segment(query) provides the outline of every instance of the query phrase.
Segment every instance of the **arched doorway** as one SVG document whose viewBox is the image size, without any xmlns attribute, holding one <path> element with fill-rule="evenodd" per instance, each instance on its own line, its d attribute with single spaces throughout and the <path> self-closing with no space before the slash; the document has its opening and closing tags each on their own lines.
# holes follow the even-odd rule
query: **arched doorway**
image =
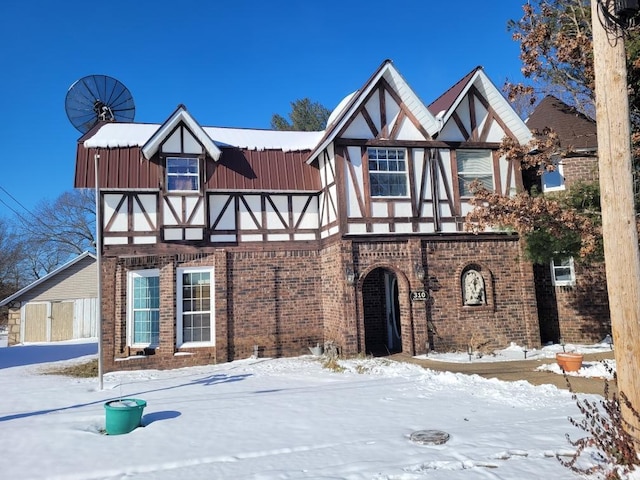
<svg viewBox="0 0 640 480">
<path fill-rule="evenodd" d="M 402 339 L 398 285 L 397 277 L 394 272 L 384 268 L 377 268 L 368 273 L 362 284 L 362 289 L 364 312 L 364 323 L 365 353 L 374 356 L 383 356 L 402 352 Z"/>
</svg>

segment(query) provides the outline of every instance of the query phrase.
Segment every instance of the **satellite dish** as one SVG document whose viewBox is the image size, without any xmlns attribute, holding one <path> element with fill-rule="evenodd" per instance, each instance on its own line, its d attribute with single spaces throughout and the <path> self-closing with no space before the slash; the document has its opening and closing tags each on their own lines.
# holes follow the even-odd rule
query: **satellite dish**
<svg viewBox="0 0 640 480">
<path fill-rule="evenodd" d="M 132 95 L 126 87 L 116 79 L 103 75 L 90 75 L 82 78 L 73 83 L 67 93 L 65 101 L 65 110 L 70 121 L 81 133 L 85 133 L 98 123 L 102 121 L 111 122 L 132 122 L 135 114 L 135 107 Z"/>
</svg>

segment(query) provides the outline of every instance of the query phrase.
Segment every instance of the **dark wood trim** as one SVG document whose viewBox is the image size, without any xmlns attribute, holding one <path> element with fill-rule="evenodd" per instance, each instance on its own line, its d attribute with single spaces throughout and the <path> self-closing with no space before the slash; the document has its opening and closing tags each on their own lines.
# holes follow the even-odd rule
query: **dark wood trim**
<svg viewBox="0 0 640 480">
<path fill-rule="evenodd" d="M 480 93 L 476 87 L 472 85 L 469 90 L 469 93 L 473 92 L 476 97 L 482 104 L 485 108 L 490 116 L 498 123 L 505 133 L 508 136 L 513 139 L 517 139 L 513 133 L 502 120 L 489 103 Z"/>
<path fill-rule="evenodd" d="M 492 151 L 492 164 L 494 179 L 494 190 L 497 194 L 501 195 L 503 194 L 502 183 L 500 168 L 499 162 L 500 158 L 497 151 Z"/>
<path fill-rule="evenodd" d="M 455 210 L 451 212 L 455 212 L 458 216 L 461 212 L 461 198 L 459 184 L 457 164 L 457 156 L 455 150 L 451 150 L 450 153 L 451 182 L 453 193 L 454 205 L 458 208 Z"/>
<path fill-rule="evenodd" d="M 353 187 L 356 194 L 356 198 L 358 205 L 360 209 L 360 215 L 365 217 L 367 207 L 364 199 L 365 195 L 365 192 L 361 192 L 356 178 L 356 174 L 355 169 L 351 161 L 349 155 L 348 150 L 346 147 L 343 152 L 345 153 L 344 157 L 347 162 L 347 166 L 349 171 L 349 179 Z M 344 215 L 347 216 L 345 207 Z M 344 200 L 346 205 L 346 195 Z M 364 173 L 364 166 L 363 168 L 363 175 Z M 362 161 L 365 162 L 364 158 Z M 364 178 L 363 181 L 364 184 Z"/>
<path fill-rule="evenodd" d="M 378 137 L 379 133 L 373 121 L 366 108 L 366 107 L 362 106 L 356 113 L 360 113 L 363 117 L 369 128 L 373 136 L 374 137 Z"/>
<path fill-rule="evenodd" d="M 470 139 L 470 135 L 465 126 L 462 120 L 458 114 L 454 111 L 451 116 L 455 123 L 458 127 L 463 137 L 468 140 Z"/>
<path fill-rule="evenodd" d="M 437 162 L 440 174 L 444 180 L 442 182 L 445 188 L 446 199 L 448 203 L 450 210 L 453 215 L 458 216 L 461 214 L 461 209 L 458 184 L 457 181 L 457 163 L 454 158 L 455 168 L 456 169 L 451 171 L 451 184 L 447 181 L 446 174 L 442 157 L 441 152 L 437 149 Z M 439 196 L 439 182 L 438 185 L 438 197 L 433 200 L 439 204 L 441 200 Z M 456 197 L 456 191 L 458 194 Z"/>
<path fill-rule="evenodd" d="M 371 201 L 372 198 L 370 184 L 367 149 L 363 146 L 361 149 L 361 157 L 363 181 L 364 210 L 362 213 L 362 217 L 368 218 L 372 216 Z M 367 227 L 366 231 L 371 233 L 371 224 L 367 223 Z M 355 175 L 353 172 L 352 176 L 354 184 L 356 182 Z"/>
<path fill-rule="evenodd" d="M 386 106 L 385 89 L 381 85 L 378 89 L 379 93 L 379 109 L 380 115 L 381 135 L 384 139 L 389 137 L 388 130 L 386 110 Z"/>
<path fill-rule="evenodd" d="M 400 109 L 404 111 L 407 116 L 414 125 L 419 132 L 423 135 L 425 139 L 429 140 L 432 138 L 422 125 L 404 103 L 394 90 L 384 78 L 380 78 L 380 82 L 384 87 L 385 89 L 398 105 Z"/>
<path fill-rule="evenodd" d="M 468 96 L 468 104 L 470 120 L 471 136 L 472 141 L 478 141 L 478 127 L 476 115 L 475 106 L 474 95 L 470 94 Z"/>
<path fill-rule="evenodd" d="M 396 140 L 399 134 L 400 129 L 405 118 L 406 118 L 406 114 L 404 110 L 401 109 L 397 117 L 392 130 L 389 136 L 390 138 L 391 139 Z"/>
<path fill-rule="evenodd" d="M 294 226 L 294 230 L 297 232 L 299 228 L 299 226 L 307 212 L 308 208 L 312 201 L 315 197 L 314 195 L 309 195 L 305 204 L 297 221 Z M 292 211 L 293 209 L 291 208 L 291 214 L 292 216 Z M 290 196 L 291 200 L 294 198 Z M 292 222 L 293 224 L 293 218 L 291 218 Z M 319 220 L 320 222 L 320 218 L 319 216 Z"/>
<path fill-rule="evenodd" d="M 235 200 L 235 195 L 229 194 L 228 198 L 220 211 L 217 217 L 209 227 L 212 233 L 217 232 L 216 228 L 219 223 L 222 219 L 228 208 L 230 203 Z M 213 197 L 219 197 L 220 195 L 209 194 L 207 197 L 207 202 L 210 206 L 212 196 Z M 206 219 L 208 224 L 210 222 L 209 218 Z M 236 232 L 237 230 L 237 218 L 236 220 Z"/>
<path fill-rule="evenodd" d="M 345 138 L 340 138 L 335 141 L 336 146 L 350 146 L 395 147 L 428 148 L 453 149 L 487 149 L 496 150 L 500 148 L 501 142 L 470 142 L 466 141 L 460 142 L 447 141 L 395 140 L 369 139 Z"/>
<path fill-rule="evenodd" d="M 105 226 L 104 229 L 105 232 L 109 231 L 116 219 L 117 215 L 121 213 L 120 210 L 123 204 L 132 194 L 132 193 L 125 192 L 121 193 L 122 197 L 115 208 L 111 217 Z M 102 197 L 103 213 L 104 211 L 104 196 L 108 194 L 112 195 L 116 193 L 102 192 Z"/>
<path fill-rule="evenodd" d="M 134 201 L 135 200 L 139 207 L 141 212 L 147 221 L 150 227 L 156 229 L 158 228 L 158 225 L 154 225 L 154 224 L 151 218 L 148 213 L 145 209 L 140 199 L 140 194 L 135 194 L 133 197 Z M 155 195 L 156 197 L 159 195 Z"/>
<path fill-rule="evenodd" d="M 431 177 L 432 214 L 434 221 L 434 229 L 439 232 L 441 228 L 440 218 L 441 216 L 439 209 L 440 201 L 440 192 L 438 171 L 440 173 L 440 167 L 442 167 L 439 152 L 439 150 L 431 149 L 425 151 L 425 158 L 428 154 L 428 167 Z M 448 198 L 449 204 L 452 200 Z M 427 166 L 425 166 L 425 170 L 427 170 Z"/>
</svg>

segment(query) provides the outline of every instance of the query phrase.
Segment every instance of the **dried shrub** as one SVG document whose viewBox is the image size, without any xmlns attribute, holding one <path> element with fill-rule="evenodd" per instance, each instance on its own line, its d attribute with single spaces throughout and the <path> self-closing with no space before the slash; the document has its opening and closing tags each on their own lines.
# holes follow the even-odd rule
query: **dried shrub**
<svg viewBox="0 0 640 480">
<path fill-rule="evenodd" d="M 631 411 L 635 418 L 640 419 L 640 414 L 631 404 L 624 392 L 616 393 L 610 393 L 609 382 L 605 380 L 604 399 L 600 401 L 590 401 L 586 399 L 579 399 L 571 387 L 568 376 L 565 375 L 565 379 L 579 410 L 584 417 L 579 421 L 569 416 L 569 421 L 572 425 L 585 432 L 587 436 L 573 441 L 567 433 L 566 439 L 576 450 L 569 460 L 565 460 L 557 454 L 557 458 L 562 465 L 579 474 L 588 475 L 598 474 L 609 480 L 625 479 L 640 463 L 636 446 L 636 440 L 629 432 L 621 413 L 621 402 Z M 579 458 L 587 452 L 597 464 L 588 467 L 582 467 L 578 465 Z M 606 365 L 615 382 L 615 373 Z"/>
</svg>

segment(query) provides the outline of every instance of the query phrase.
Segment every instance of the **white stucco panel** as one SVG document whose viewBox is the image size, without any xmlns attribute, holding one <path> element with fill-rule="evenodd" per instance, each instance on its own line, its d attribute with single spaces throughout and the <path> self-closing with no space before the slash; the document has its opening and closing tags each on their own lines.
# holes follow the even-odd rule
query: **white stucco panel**
<svg viewBox="0 0 640 480">
<path fill-rule="evenodd" d="M 261 199 L 259 195 L 244 195 L 244 202 L 240 201 L 239 212 L 239 229 L 253 229 L 262 227 L 261 203 Z"/>
<path fill-rule="evenodd" d="M 294 225 L 299 224 L 298 228 L 305 229 L 315 229 L 319 228 L 318 197 L 312 197 L 308 205 L 306 204 L 310 197 L 302 196 L 293 196 L 292 200 L 293 218 Z M 303 212 L 304 205 L 307 205 L 305 211 Z"/>
<path fill-rule="evenodd" d="M 165 141 L 161 147 L 161 151 L 167 153 L 165 152 L 172 153 L 177 153 L 181 152 L 181 128 L 177 128 Z"/>
<path fill-rule="evenodd" d="M 163 207 L 163 213 L 164 225 L 167 225 L 171 226 L 179 224 L 179 218 L 176 218 L 173 212 L 179 215 L 182 211 L 182 197 L 165 197 Z M 170 204 L 172 208 L 169 207 Z"/>
<path fill-rule="evenodd" d="M 348 147 L 348 152 L 350 161 L 353 168 L 353 177 L 349 166 L 345 163 L 344 177 L 346 182 L 345 188 L 347 209 L 347 216 L 352 217 L 361 218 L 363 214 L 360 210 L 360 207 L 358 201 L 358 192 L 362 195 L 364 195 L 363 188 L 363 170 L 361 154 L 359 147 Z"/>
<path fill-rule="evenodd" d="M 105 227 L 110 221 L 112 223 L 109 229 L 104 231 L 113 232 L 126 232 L 128 229 L 128 198 L 125 198 L 122 204 L 117 211 L 115 211 L 123 197 L 123 194 L 106 194 L 102 197 L 104 201 L 103 212 L 104 223 Z"/>
<path fill-rule="evenodd" d="M 189 132 L 189 130 L 183 127 L 184 132 L 183 137 L 183 143 L 184 153 L 191 154 L 201 154 L 203 150 L 201 145 L 197 139 Z"/>
<path fill-rule="evenodd" d="M 404 117 L 400 124 L 400 128 L 398 131 L 398 139 L 403 140 L 425 140 L 424 136 L 409 118 Z"/>
<path fill-rule="evenodd" d="M 218 222 L 215 228 L 219 230 L 236 230 L 236 219 L 233 201 L 228 202 L 230 195 L 209 195 L 209 225 L 211 229 L 216 221 Z M 225 209 L 223 213 L 223 208 Z"/>
<path fill-rule="evenodd" d="M 396 122 L 401 109 L 400 107 L 389 93 L 386 90 L 385 93 L 386 120 L 387 120 L 389 135 L 393 129 Z"/>
<path fill-rule="evenodd" d="M 379 95 L 377 91 L 369 100 L 365 105 L 366 109 L 378 132 L 381 130 L 381 117 L 380 110 Z"/>
<path fill-rule="evenodd" d="M 138 194 L 133 203 L 133 231 L 154 231 L 157 227 L 157 194 Z"/>
<path fill-rule="evenodd" d="M 286 228 L 290 225 L 286 224 L 289 220 L 288 207 L 288 197 L 285 195 L 272 195 L 269 197 L 271 201 L 267 201 L 265 206 L 266 212 L 266 228 L 271 229 L 281 229 Z"/>
<path fill-rule="evenodd" d="M 367 139 L 373 137 L 371 130 L 361 114 L 358 114 L 353 120 L 345 132 L 344 137 L 353 138 L 363 138 Z"/>
<path fill-rule="evenodd" d="M 194 225 L 203 225 L 205 222 L 205 218 L 204 203 L 201 197 L 186 196 L 186 210 L 187 214 L 185 220 L 191 219 L 190 223 Z"/>
<path fill-rule="evenodd" d="M 388 210 L 388 206 L 386 202 L 371 202 L 371 212 L 373 217 L 382 218 L 387 218 L 389 215 Z"/>
<path fill-rule="evenodd" d="M 412 217 L 412 206 L 410 201 L 396 201 L 394 206 L 395 208 L 395 217 Z"/>
<path fill-rule="evenodd" d="M 465 138 L 457 125 L 453 120 L 449 119 L 449 120 L 444 126 L 438 136 L 438 140 L 451 141 L 465 141 Z"/>
</svg>

